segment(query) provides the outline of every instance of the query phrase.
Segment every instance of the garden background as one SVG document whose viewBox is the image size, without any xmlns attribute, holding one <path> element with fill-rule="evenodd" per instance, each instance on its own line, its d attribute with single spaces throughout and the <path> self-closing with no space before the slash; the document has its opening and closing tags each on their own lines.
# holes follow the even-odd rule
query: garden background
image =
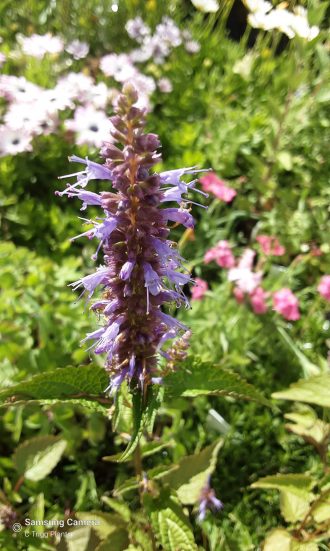
<svg viewBox="0 0 330 551">
<path fill-rule="evenodd" d="M 0 304 L 1 418 L 1 549 L 172 551 L 196 549 L 234 551 L 313 551 L 328 549 L 330 519 L 329 422 L 330 272 L 329 189 L 329 2 L 314 0 L 297 5 L 291 1 L 272 6 L 256 0 L 236 1 L 82 0 L 41 1 L 1 2 L 0 148 L 1 298 Z M 134 434 L 131 399 L 125 386 L 116 397 L 92 398 L 105 390 L 103 359 L 90 353 L 79 341 L 96 326 L 95 317 L 68 285 L 94 270 L 91 257 L 96 247 L 92 241 L 69 239 L 85 231 L 76 199 L 54 195 L 67 184 L 57 178 L 76 171 L 67 159 L 74 154 L 100 163 L 99 148 L 108 135 L 113 103 L 124 82 L 133 82 L 148 113 L 147 130 L 158 134 L 162 145 L 162 163 L 155 168 L 156 172 L 183 167 L 211 168 L 201 176 L 198 187 L 210 196 L 194 194 L 192 199 L 208 209 L 191 204 L 196 229 L 174 228 L 174 234 L 195 283 L 191 291 L 191 308 L 176 314 L 192 331 L 188 358 L 164 379 L 165 399 L 158 410 L 153 430 L 140 433 L 139 454 L 119 456 Z M 101 518 L 100 527 L 72 526 L 68 536 L 51 535 L 47 525 L 15 532 L 11 526 L 27 519 L 91 518 Z M 203 492 L 210 484 L 224 508 L 209 503 L 208 511 L 201 512 Z M 93 181 L 90 190 L 104 189 L 104 182 Z"/>
</svg>

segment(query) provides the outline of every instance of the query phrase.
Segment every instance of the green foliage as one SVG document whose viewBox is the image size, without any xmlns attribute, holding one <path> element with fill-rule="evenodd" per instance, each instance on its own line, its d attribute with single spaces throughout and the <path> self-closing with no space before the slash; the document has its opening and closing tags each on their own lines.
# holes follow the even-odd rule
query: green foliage
<svg viewBox="0 0 330 551">
<path fill-rule="evenodd" d="M 14 453 L 13 460 L 15 466 L 19 474 L 24 476 L 28 480 L 38 481 L 48 476 L 60 460 L 66 448 L 66 441 L 50 435 L 46 436 L 40 436 L 29 440 L 18 446 Z"/>
<path fill-rule="evenodd" d="M 165 387 L 170 398 L 182 396 L 185 397 L 193 397 L 211 394 L 223 396 L 229 396 L 234 398 L 254 400 L 267 406 L 271 405 L 257 389 L 243 380 L 236 374 L 225 369 L 220 366 L 214 365 L 210 362 L 202 362 L 197 358 L 192 361 L 188 361 L 184 364 L 180 364 L 180 370 L 168 376 L 165 381 Z"/>
<path fill-rule="evenodd" d="M 274 393 L 272 397 L 279 399 L 284 399 L 305 402 L 326 407 L 330 407 L 330 396 L 329 392 L 330 384 L 330 373 L 325 373 L 321 375 L 312 377 L 308 379 L 299 381 L 291 385 L 289 389 Z"/>
<path fill-rule="evenodd" d="M 210 477 L 215 470 L 218 452 L 224 442 L 220 440 L 204 449 L 200 453 L 182 458 L 176 469 L 165 474 L 162 478 L 162 482 L 168 485 L 176 491 L 179 499 L 183 505 L 193 505 L 197 503 L 203 489 L 207 484 Z"/>
<path fill-rule="evenodd" d="M 89 41 L 91 56 L 68 67 L 112 84 L 98 70 L 99 57 L 111 52 L 123 52 L 135 47 L 124 30 L 127 19 L 138 14 L 154 29 L 165 13 L 201 43 L 200 52 L 192 56 L 180 45 L 162 67 L 152 61 L 145 65 L 145 73 L 156 79 L 167 76 L 173 85 L 172 94 L 153 93 L 147 129 L 161 135 L 163 162 L 157 169 L 196 165 L 210 167 L 238 193 L 230 205 L 213 197 L 195 199 L 209 205 L 208 211 L 191 206 L 197 222 L 195 233 L 172 229 L 193 274 L 208 281 L 209 291 L 201 301 L 193 301 L 191 309 L 177 314 L 192 330 L 189 358 L 144 397 L 137 389 L 133 397 L 124 385 L 114 397 L 103 394 L 110 381 L 100 358 L 90 356 L 78 342 L 98 324 L 67 285 L 93 270 L 92 245 L 68 240 L 81 232 L 77 203 L 54 197 L 59 175 L 69 173 L 67 155 L 77 154 L 98 161 L 98 151 L 75 145 L 61 123 L 59 133 L 34 139 L 32 152 L 0 158 L 0 223 L 3 242 L 0 246 L 0 377 L 1 381 L 0 462 L 0 547 L 6 550 L 89 551 L 170 551 L 201 550 L 220 551 L 325 551 L 329 535 L 329 380 L 327 360 L 330 339 L 329 304 L 317 295 L 319 277 L 330 272 L 329 221 L 329 63 L 325 28 L 328 2 L 308 1 L 309 21 L 322 27 L 321 34 L 314 41 L 286 40 L 283 34 L 246 31 L 239 41 L 233 38 L 244 23 L 244 10 L 226 18 L 233 2 L 222 2 L 220 11 L 210 16 L 196 11 L 189 1 L 124 0 L 115 13 L 108 1 L 24 2 L 0 4 L 0 16 L 6 23 L 1 32 L 0 50 L 7 54 L 3 74 L 19 74 L 43 86 L 52 87 L 63 69 L 58 58 L 18 60 L 15 52 L 16 33 L 59 33 L 66 41 L 76 38 Z M 254 314 L 248 304 L 236 304 L 225 271 L 214 263 L 204 264 L 204 253 L 221 239 L 229 240 L 237 258 L 247 246 L 257 251 L 256 264 L 263 273 L 263 285 L 268 293 L 289 286 L 299 299 L 300 321 L 289 323 L 270 310 L 263 316 Z M 26 519 L 62 519 L 68 515 L 78 520 L 99 518 L 100 526 L 65 526 L 66 537 L 53 538 L 46 526 L 33 527 L 44 539 L 13 532 L 7 525 Z M 224 510 L 196 523 L 200 492 L 209 479 L 218 497 L 224 502 Z M 276 235 L 287 250 L 283 257 L 265 257 L 256 243 L 256 235 Z M 95 181 L 94 192 L 104 188 Z M 1 97 L 1 116 L 6 102 Z"/>
<path fill-rule="evenodd" d="M 197 551 L 197 547 L 195 543 L 192 528 L 186 516 L 174 500 L 170 498 L 168 494 L 163 493 L 156 499 L 152 500 L 150 499 L 146 500 L 146 509 L 151 521 L 151 524 L 156 536 L 157 542 L 166 551 L 175 551 L 179 549 L 183 551 Z"/>
</svg>

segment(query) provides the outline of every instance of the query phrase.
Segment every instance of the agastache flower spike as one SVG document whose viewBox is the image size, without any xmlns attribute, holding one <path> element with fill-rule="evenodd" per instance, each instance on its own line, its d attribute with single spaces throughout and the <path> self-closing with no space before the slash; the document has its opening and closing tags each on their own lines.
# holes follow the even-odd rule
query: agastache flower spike
<svg viewBox="0 0 330 551">
<path fill-rule="evenodd" d="M 138 385 L 145 391 L 148 385 L 161 382 L 161 373 L 157 368 L 160 354 L 167 355 L 162 349 L 169 339 L 178 338 L 187 330 L 186 326 L 162 310 L 162 306 L 173 301 L 177 306 L 188 303 L 181 287 L 193 280 L 182 269 L 182 258 L 176 249 L 175 243 L 169 240 L 169 222 L 179 223 L 189 228 L 193 227 L 194 220 L 186 206 L 189 201 L 181 196 L 194 189 L 195 179 L 189 183 L 180 180 L 183 176 L 200 172 L 195 166 L 158 174 L 150 172 L 161 156 L 157 153 L 160 143 L 156 134 L 144 133 L 145 111 L 133 106 L 138 100 L 137 93 L 131 85 L 126 85 L 117 101 L 116 115 L 111 117 L 112 131 L 108 141 L 102 145 L 101 154 L 105 159 L 104 165 L 74 156 L 68 160 L 86 165 L 85 170 L 64 177 L 76 177 L 77 181 L 58 194 L 79 198 L 83 203 L 83 210 L 89 205 L 96 205 L 103 209 L 105 216 L 96 220 L 84 220 L 93 227 L 76 237 L 97 238 L 100 243 L 97 252 L 102 248 L 104 253 L 103 264 L 93 274 L 83 277 L 71 285 L 75 289 L 82 287 L 90 300 L 97 286 L 103 288 L 103 296 L 95 300 L 90 308 L 104 318 L 103 326 L 88 334 L 83 342 L 95 342 L 90 346 L 96 354 L 106 354 L 106 368 L 110 375 L 109 391 L 115 392 L 125 380 L 133 387 Z M 114 191 L 92 192 L 85 189 L 92 179 L 110 180 Z M 178 202 L 179 207 L 162 208 L 162 204 L 167 201 Z"/>
</svg>

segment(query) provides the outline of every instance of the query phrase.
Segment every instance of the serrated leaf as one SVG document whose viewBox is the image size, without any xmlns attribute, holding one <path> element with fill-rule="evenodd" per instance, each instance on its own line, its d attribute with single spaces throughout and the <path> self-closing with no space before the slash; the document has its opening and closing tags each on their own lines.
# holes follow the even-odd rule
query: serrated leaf
<svg viewBox="0 0 330 551">
<path fill-rule="evenodd" d="M 0 404 L 0 409 L 7 407 L 11 405 L 16 406 L 38 405 L 45 406 L 50 406 L 60 404 L 64 402 L 73 406 L 74 407 L 81 407 L 84 409 L 94 413 L 100 413 L 109 419 L 110 415 L 109 410 L 110 403 L 108 404 L 104 404 L 97 401 L 85 399 L 82 398 L 78 399 L 62 398 L 64 399 L 51 399 L 29 400 L 16 400 L 11 403 L 7 402 Z"/>
<path fill-rule="evenodd" d="M 274 489 L 282 491 L 283 490 L 288 491 L 299 497 L 308 499 L 310 497 L 312 489 L 316 482 L 310 476 L 301 474 L 277 474 L 272 476 L 267 476 L 260 479 L 251 485 L 251 488 Z"/>
<path fill-rule="evenodd" d="M 248 383 L 237 374 L 221 367 L 210 362 L 205 362 L 198 359 L 194 359 L 181 364 L 179 370 L 168 375 L 164 380 L 165 389 L 167 397 L 172 398 L 181 396 L 188 397 L 193 397 L 201 395 L 210 395 L 229 396 L 240 399 L 252 400 L 268 406 L 272 404 L 252 385 Z"/>
<path fill-rule="evenodd" d="M 39 400 L 50 399 L 81 398 L 86 399 L 90 396 L 92 397 L 101 395 L 108 384 L 108 376 L 103 368 L 93 365 L 89 365 L 76 368 L 72 367 L 60 368 L 41 374 L 36 375 L 28 380 L 0 391 L 0 400 L 4 400 L 11 397 L 11 403 L 18 397 L 34 398 Z"/>
<path fill-rule="evenodd" d="M 272 397 L 276 399 L 280 399 L 298 401 L 319 405 L 325 407 L 330 407 L 330 373 L 325 373 L 320 375 L 314 376 L 307 379 L 300 380 L 289 387 L 289 389 L 273 393 Z"/>
<path fill-rule="evenodd" d="M 19 474 L 30 480 L 37 481 L 41 480 L 46 477 L 50 473 L 60 460 L 67 444 L 66 441 L 58 437 L 49 435 L 50 436 L 39 436 L 24 442 L 16 450 L 13 456 L 13 460 L 16 468 Z"/>
<path fill-rule="evenodd" d="M 195 542 L 191 526 L 188 519 L 184 514 L 182 510 L 167 494 L 163 493 L 156 500 L 146 499 L 146 509 L 150 517 L 152 526 L 158 545 L 160 545 L 164 551 L 197 551 L 197 546 Z"/>
<path fill-rule="evenodd" d="M 176 490 L 178 496 L 182 504 L 186 505 L 190 504 L 193 505 L 198 501 L 202 490 L 206 485 L 210 476 L 214 470 L 216 465 L 218 452 L 223 443 L 223 439 L 218 441 L 202 450 L 200 453 L 185 457 L 180 461 L 177 468 L 163 477 L 163 482 L 168 484 L 172 489 Z"/>
<path fill-rule="evenodd" d="M 307 513 L 310 507 L 310 503 L 313 498 L 312 494 L 307 498 L 302 497 L 288 491 L 280 491 L 280 505 L 281 513 L 286 522 L 290 523 L 294 523 L 300 520 L 303 520 Z"/>
</svg>

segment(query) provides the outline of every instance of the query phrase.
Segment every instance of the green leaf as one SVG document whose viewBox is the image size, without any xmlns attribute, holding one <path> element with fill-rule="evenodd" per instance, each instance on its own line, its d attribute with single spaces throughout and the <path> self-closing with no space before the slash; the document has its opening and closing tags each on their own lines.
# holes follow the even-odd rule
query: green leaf
<svg viewBox="0 0 330 551">
<path fill-rule="evenodd" d="M 129 543 L 128 535 L 126 530 L 120 529 L 112 533 L 110 537 L 106 540 L 102 542 L 96 547 L 95 551 L 125 551 Z"/>
<path fill-rule="evenodd" d="M 124 462 L 129 458 L 137 446 L 144 431 L 151 433 L 153 428 L 154 420 L 158 409 L 162 401 L 163 393 L 163 388 L 154 385 L 149 387 L 148 386 L 146 400 L 139 389 L 133 393 L 132 401 L 133 413 L 132 417 L 133 421 L 132 435 L 128 445 L 124 452 L 110 456 L 106 456 L 102 459 L 106 461 Z"/>
<path fill-rule="evenodd" d="M 195 542 L 191 526 L 188 519 L 184 514 L 181 508 L 169 496 L 166 492 L 162 492 L 158 499 L 152 500 L 149 496 L 145 496 L 145 505 L 151 521 L 152 526 L 158 545 L 165 551 L 197 551 L 197 546 Z"/>
<path fill-rule="evenodd" d="M 272 404 L 254 387 L 241 378 L 235 373 L 221 367 L 210 362 L 205 362 L 197 359 L 184 362 L 178 371 L 170 374 L 164 379 L 164 383 L 167 397 L 171 398 L 180 396 L 191 397 L 210 394 L 224 396 L 229 396 L 234 398 L 252 400 L 268 406 Z"/>
<path fill-rule="evenodd" d="M 28 514 L 28 518 L 35 520 L 43 521 L 44 519 L 45 507 L 45 502 L 44 495 L 45 494 L 41 493 L 37 495 L 33 504 L 30 508 Z M 41 533 L 45 531 L 45 527 L 42 525 L 37 525 L 32 528 L 37 532 Z"/>
<path fill-rule="evenodd" d="M 86 512 L 77 512 L 76 517 L 80 520 L 87 521 L 91 520 L 96 523 L 90 526 L 96 532 L 100 539 L 106 539 L 120 528 L 121 529 L 125 529 L 126 524 L 121 517 L 116 514 L 100 511 L 93 510 Z"/>
<path fill-rule="evenodd" d="M 37 375 L 26 381 L 5 389 L 0 392 L 0 400 L 11 398 L 10 403 L 12 403 L 20 397 L 34 398 L 39 400 L 50 399 L 82 398 L 87 400 L 90 397 L 100 396 L 104 391 L 108 384 L 108 376 L 103 368 L 93 365 L 89 365 L 76 368 L 73 367 L 59 368 L 49 372 Z"/>
<path fill-rule="evenodd" d="M 125 522 L 129 522 L 131 515 L 129 507 L 122 501 L 117 500 L 119 499 L 114 499 L 107 496 L 102 496 L 101 500 L 122 517 Z"/>
<path fill-rule="evenodd" d="M 291 547 L 292 539 L 290 534 L 286 530 L 279 528 L 271 532 L 266 538 L 264 544 L 263 551 L 291 551 Z"/>
<path fill-rule="evenodd" d="M 286 522 L 290 523 L 294 523 L 300 520 L 303 520 L 307 513 L 310 507 L 310 503 L 313 498 L 312 494 L 307 498 L 299 496 L 291 492 L 287 491 L 280 491 L 280 506 L 282 515 Z"/>
<path fill-rule="evenodd" d="M 280 326 L 277 327 L 278 332 L 282 338 L 296 356 L 302 368 L 304 376 L 307 378 L 318 375 L 320 372 L 320 368 L 309 360 L 299 349 L 284 328 Z"/>
<path fill-rule="evenodd" d="M 326 407 L 330 407 L 330 373 L 325 373 L 320 375 L 314 376 L 307 379 L 300 380 L 297 382 L 291 385 L 289 389 L 273 393 L 272 397 L 276 399 L 280 399 L 298 401 L 310 403 Z"/>
<path fill-rule="evenodd" d="M 312 495 L 311 492 L 312 489 L 315 484 L 313 478 L 307 475 L 299 474 L 278 474 L 271 476 L 267 476 L 260 479 L 251 485 L 251 488 L 255 488 L 272 489 L 288 491 L 295 495 L 299 497 L 308 499 Z"/>
<path fill-rule="evenodd" d="M 218 441 L 202 450 L 200 453 L 185 457 L 179 462 L 177 469 L 169 473 L 163 477 L 163 482 L 169 484 L 172 489 L 176 490 L 178 496 L 183 505 L 196 504 L 201 494 L 201 492 L 207 483 L 209 477 L 213 472 L 216 465 L 218 452 L 223 443 L 223 439 Z"/>
<path fill-rule="evenodd" d="M 312 515 L 314 519 L 317 523 L 323 523 L 321 522 L 329 521 L 330 517 L 330 488 L 326 489 L 328 490 L 323 491 L 319 497 L 315 501 L 312 506 Z"/>
<path fill-rule="evenodd" d="M 13 456 L 13 460 L 16 468 L 20 475 L 24 475 L 25 478 L 30 480 L 37 481 L 41 480 L 50 474 L 50 473 L 60 460 L 67 444 L 66 441 L 58 437 L 49 435 L 50 436 L 39 436 L 26 441 L 17 448 Z"/>
<path fill-rule="evenodd" d="M 264 543 L 263 551 L 318 551 L 318 545 L 313 542 L 300 542 L 296 540 L 285 530 L 281 528 L 278 528 L 271 532 L 267 537 Z"/>
<path fill-rule="evenodd" d="M 301 405 L 299 411 L 293 413 L 285 414 L 285 418 L 294 422 L 285 424 L 286 429 L 295 434 L 302 437 L 307 442 L 313 445 L 318 449 L 320 445 L 325 444 L 330 434 L 330 424 L 319 419 L 314 411 L 311 407 Z"/>
<path fill-rule="evenodd" d="M 292 161 L 292 157 L 290 153 L 286 151 L 281 151 L 277 153 L 277 158 L 280 168 L 281 168 L 287 171 L 293 170 L 292 169 L 293 164 Z"/>
<path fill-rule="evenodd" d="M 293 540 L 291 544 L 290 551 L 319 551 L 319 547 L 316 543 L 312 542 L 301 542 L 294 540 Z"/>
<path fill-rule="evenodd" d="M 96 413 L 100 413 L 109 419 L 110 415 L 109 410 L 110 403 L 101 403 L 97 401 L 82 398 L 78 399 L 62 398 L 64 399 L 51 399 L 29 400 L 16 400 L 11 403 L 7 402 L 0 404 L 0 408 L 4 408 L 10 406 L 8 405 L 21 406 L 33 405 L 50 406 L 55 405 L 63 403 L 72 405 L 72 407 L 80 407 L 89 412 Z M 106 399 L 103 401 L 106 402 Z"/>
<path fill-rule="evenodd" d="M 91 536 L 91 526 L 84 526 L 82 527 L 75 528 L 69 532 L 64 537 L 67 548 L 67 551 L 77 551 L 78 548 L 81 551 L 89 551 L 91 548 L 90 542 Z"/>
</svg>

